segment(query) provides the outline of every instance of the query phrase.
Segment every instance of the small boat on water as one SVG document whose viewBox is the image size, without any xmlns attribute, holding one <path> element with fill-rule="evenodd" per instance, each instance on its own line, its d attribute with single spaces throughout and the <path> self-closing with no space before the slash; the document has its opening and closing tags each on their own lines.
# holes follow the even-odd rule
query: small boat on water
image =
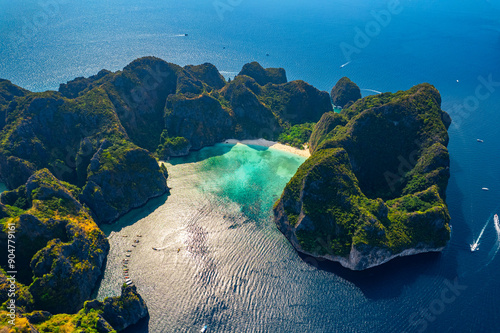
<svg viewBox="0 0 500 333">
<path fill-rule="evenodd" d="M 474 244 L 470 244 L 471 252 L 474 252 L 479 250 L 479 245 L 481 244 L 477 243 L 472 243 Z"/>
<path fill-rule="evenodd" d="M 482 190 L 485 191 L 489 191 L 489 188 L 483 187 Z"/>
<path fill-rule="evenodd" d="M 499 218 L 497 214 L 495 214 L 494 216 L 494 220 L 495 228 L 498 230 L 496 231 L 500 231 L 500 223 Z"/>
<path fill-rule="evenodd" d="M 485 142 L 481 139 L 477 139 L 477 142 L 481 143 Z"/>
<path fill-rule="evenodd" d="M 207 325 L 204 325 L 202 329 L 201 328 L 200 333 L 206 332 L 206 331 L 208 327 Z"/>
</svg>

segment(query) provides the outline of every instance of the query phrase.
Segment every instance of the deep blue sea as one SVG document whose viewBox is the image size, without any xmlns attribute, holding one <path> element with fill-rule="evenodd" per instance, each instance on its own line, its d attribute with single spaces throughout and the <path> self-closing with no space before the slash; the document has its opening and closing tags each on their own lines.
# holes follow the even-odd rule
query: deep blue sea
<svg viewBox="0 0 500 333">
<path fill-rule="evenodd" d="M 500 0 L 388 0 L 266 0 L 105 0 L 71 1 L 67 0 L 13 1 L 0 0 L 0 76 L 33 91 L 59 88 L 59 84 L 79 76 L 90 76 L 102 69 L 119 70 L 138 57 L 152 55 L 180 65 L 212 62 L 227 77 L 234 77 L 245 63 L 256 60 L 266 67 L 285 67 L 289 80 L 302 79 L 328 92 L 340 77 L 349 76 L 365 93 L 405 90 L 420 82 L 430 82 L 442 93 L 442 108 L 450 113 L 455 122 L 450 128 L 451 177 L 446 197 L 452 219 L 452 239 L 442 254 L 419 256 L 398 260 L 376 269 L 358 273 L 299 257 L 274 226 L 269 212 L 276 197 L 302 160 L 276 151 L 223 145 L 205 149 L 186 160 L 172 161 L 170 185 L 173 193 L 129 214 L 110 230 L 112 250 L 99 296 L 113 295 L 119 291 L 119 259 L 129 237 L 143 232 L 143 248 L 131 257 L 131 275 L 150 307 L 151 319 L 133 332 L 198 332 L 206 323 L 210 332 L 500 332 L 500 256 L 496 256 L 500 243 L 491 217 L 500 211 L 500 66 Z M 481 236 L 479 251 L 471 253 L 468 245 Z M 161 252 L 146 251 L 149 246 L 164 247 Z"/>
</svg>

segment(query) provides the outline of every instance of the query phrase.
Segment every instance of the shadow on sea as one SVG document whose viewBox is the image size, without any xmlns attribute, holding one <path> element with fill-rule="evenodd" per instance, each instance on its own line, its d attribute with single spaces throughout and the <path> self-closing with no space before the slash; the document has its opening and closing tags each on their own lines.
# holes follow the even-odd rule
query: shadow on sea
<svg viewBox="0 0 500 333">
<path fill-rule="evenodd" d="M 139 322 L 134 325 L 131 326 L 120 332 L 125 333 L 145 333 L 149 332 L 149 324 L 150 318 L 148 317 L 141 319 Z"/>
<path fill-rule="evenodd" d="M 453 230 L 451 239 L 442 253 L 425 253 L 412 256 L 396 258 L 380 266 L 361 271 L 353 271 L 342 266 L 338 263 L 325 260 L 319 260 L 303 254 L 298 254 L 304 262 L 319 269 L 336 275 L 356 285 L 368 299 L 374 300 L 395 298 L 401 295 L 404 290 L 415 284 L 420 276 L 432 276 L 452 280 L 457 277 L 457 257 L 459 248 L 454 244 L 466 242 L 466 237 L 470 234 L 470 230 L 464 230 L 464 216 L 460 208 L 463 200 L 463 196 L 459 189 L 454 176 L 449 181 L 448 193 L 449 207 L 454 207 L 452 218 L 452 225 L 458 222 L 460 225 L 459 230 Z"/>
<path fill-rule="evenodd" d="M 149 200 L 143 205 L 139 207 L 133 209 L 129 212 L 120 218 L 115 222 L 111 224 L 106 224 L 100 225 L 101 230 L 108 236 L 113 232 L 120 232 L 124 227 L 130 226 L 134 224 L 140 220 L 148 216 L 164 204 L 167 200 L 170 194 L 169 192 L 168 192 L 158 197 Z"/>
<path fill-rule="evenodd" d="M 212 146 L 203 148 L 197 151 L 192 151 L 186 156 L 172 158 L 166 162 L 172 165 L 175 165 L 189 163 L 195 163 L 214 157 L 223 155 L 231 151 L 231 149 L 236 145 L 232 144 L 219 143 Z"/>
</svg>

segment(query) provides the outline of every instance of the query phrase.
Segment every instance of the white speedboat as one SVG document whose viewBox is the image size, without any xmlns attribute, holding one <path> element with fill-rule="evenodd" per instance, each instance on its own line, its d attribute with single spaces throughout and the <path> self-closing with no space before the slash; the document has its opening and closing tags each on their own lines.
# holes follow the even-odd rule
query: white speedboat
<svg viewBox="0 0 500 333">
<path fill-rule="evenodd" d="M 497 231 L 498 232 L 500 233 L 500 223 L 499 218 L 497 214 L 495 214 L 494 217 L 494 224 Z"/>
<path fill-rule="evenodd" d="M 474 252 L 479 250 L 479 243 L 472 243 L 474 244 L 470 244 L 471 252 Z"/>
<path fill-rule="evenodd" d="M 201 333 L 206 332 L 206 331 L 208 327 L 207 325 L 204 325 L 202 329 L 200 331 Z"/>
<path fill-rule="evenodd" d="M 489 191 L 489 188 L 483 187 L 482 190 L 485 191 Z"/>
</svg>

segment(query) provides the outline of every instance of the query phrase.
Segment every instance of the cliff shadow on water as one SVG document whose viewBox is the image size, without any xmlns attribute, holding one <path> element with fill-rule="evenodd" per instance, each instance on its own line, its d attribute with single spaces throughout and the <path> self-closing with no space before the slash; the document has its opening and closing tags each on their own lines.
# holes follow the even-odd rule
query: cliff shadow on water
<svg viewBox="0 0 500 333">
<path fill-rule="evenodd" d="M 146 333 L 150 332 L 149 329 L 149 325 L 150 317 L 146 317 L 139 321 L 137 324 L 131 326 L 120 332 L 123 333 Z"/>
<path fill-rule="evenodd" d="M 457 259 L 458 251 L 462 249 L 462 244 L 468 244 L 467 240 L 471 232 L 466 223 L 462 210 L 463 196 L 457 184 L 456 177 L 452 176 L 449 183 L 447 193 L 453 228 L 452 237 L 447 246 L 442 253 L 426 253 L 405 257 L 399 257 L 379 266 L 360 271 L 355 271 L 345 268 L 339 263 L 326 260 L 320 260 L 298 252 L 301 259 L 309 265 L 313 266 L 320 270 L 336 275 L 356 285 L 368 299 L 375 300 L 396 298 L 400 296 L 404 290 L 415 284 L 421 275 L 438 277 L 452 281 L 458 276 L 458 264 Z M 455 172 L 458 164 L 452 162 Z"/>
<path fill-rule="evenodd" d="M 101 230 L 102 230 L 108 238 L 112 232 L 118 233 L 124 228 L 132 225 L 144 218 L 148 216 L 165 203 L 170 195 L 170 193 L 168 192 L 160 196 L 150 199 L 147 203 L 139 207 L 133 209 L 125 215 L 120 218 L 112 224 L 104 224 L 100 225 Z"/>
<path fill-rule="evenodd" d="M 226 144 L 220 143 L 210 147 L 205 147 L 197 151 L 191 152 L 188 155 L 179 157 L 172 158 L 166 162 L 172 165 L 176 165 L 190 163 L 195 163 L 203 161 L 210 158 L 223 155 L 231 151 L 235 145 L 233 144 Z"/>
</svg>

